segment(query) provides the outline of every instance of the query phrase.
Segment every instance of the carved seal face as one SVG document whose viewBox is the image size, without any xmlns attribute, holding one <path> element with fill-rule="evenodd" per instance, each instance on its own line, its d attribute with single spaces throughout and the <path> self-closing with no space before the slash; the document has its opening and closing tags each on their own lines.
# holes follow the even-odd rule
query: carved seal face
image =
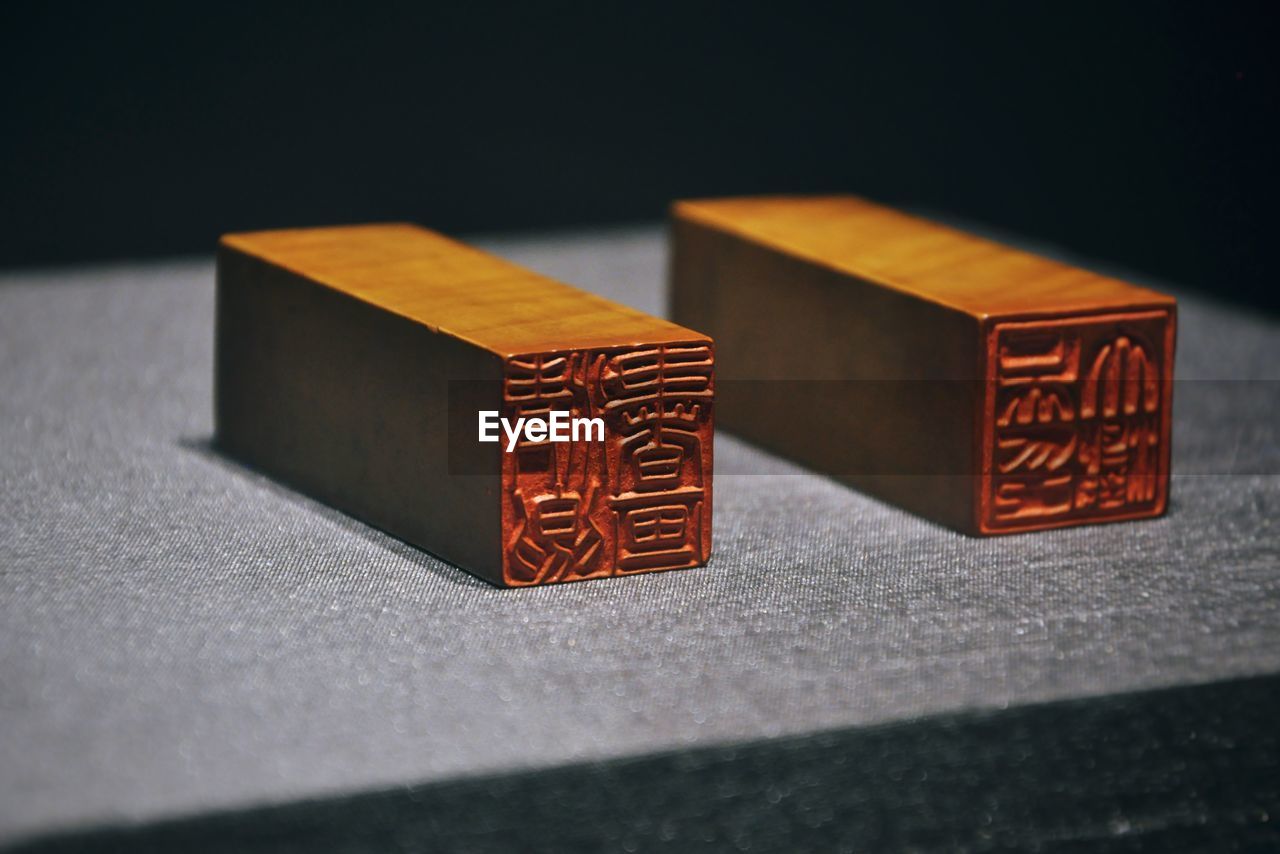
<svg viewBox="0 0 1280 854">
<path fill-rule="evenodd" d="M 712 352 L 706 344 L 657 345 L 522 356 L 509 360 L 504 404 L 509 418 L 566 407 L 574 417 L 603 417 L 606 429 L 603 442 L 523 443 L 503 460 L 505 572 L 509 584 L 533 584 L 695 566 L 705 562 L 710 549 L 712 405 Z"/>
<path fill-rule="evenodd" d="M 1167 496 L 1170 431 L 1171 376 L 1174 324 L 1171 313 L 1160 310 L 998 323 L 988 333 L 987 402 L 984 417 L 984 465 L 979 496 L 981 530 L 989 534 L 1034 529 L 1082 522 L 1117 520 L 1160 514 Z"/>
</svg>

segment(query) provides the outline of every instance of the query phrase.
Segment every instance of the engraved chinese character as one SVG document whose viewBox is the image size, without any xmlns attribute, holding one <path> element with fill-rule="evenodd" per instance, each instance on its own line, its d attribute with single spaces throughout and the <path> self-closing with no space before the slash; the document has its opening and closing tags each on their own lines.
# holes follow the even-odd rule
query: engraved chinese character
<svg viewBox="0 0 1280 854">
<path fill-rule="evenodd" d="M 604 539 L 591 514 L 600 485 L 591 465 L 593 444 L 534 441 L 522 436 L 513 452 L 515 525 L 509 548 L 509 565 L 519 580 L 538 583 L 591 574 L 600 561 Z M 581 413 L 589 412 L 590 404 L 586 390 L 585 361 L 578 352 L 565 355 L 541 355 L 509 360 L 504 387 L 504 405 L 510 417 L 548 417 L 552 409 Z"/>
</svg>

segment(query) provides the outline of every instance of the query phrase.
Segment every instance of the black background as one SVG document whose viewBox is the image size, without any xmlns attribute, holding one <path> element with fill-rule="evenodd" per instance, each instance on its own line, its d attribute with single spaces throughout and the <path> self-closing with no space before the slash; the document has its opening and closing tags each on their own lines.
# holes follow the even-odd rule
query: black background
<svg viewBox="0 0 1280 854">
<path fill-rule="evenodd" d="M 404 218 L 456 233 L 652 221 L 677 197 L 764 192 L 848 191 L 983 223 L 1275 311 L 1277 264 L 1269 242 L 1277 227 L 1276 15 L 1267 5 L 1114 3 L 1102 5 L 849 4 L 821 8 L 800 4 L 634 4 L 609 8 L 551 3 L 505 6 L 471 3 L 388 6 L 301 3 L 266 6 L 8 4 L 0 15 L 5 129 L 0 146 L 0 266 L 29 265 L 210 251 L 218 234 L 228 230 Z"/>
</svg>

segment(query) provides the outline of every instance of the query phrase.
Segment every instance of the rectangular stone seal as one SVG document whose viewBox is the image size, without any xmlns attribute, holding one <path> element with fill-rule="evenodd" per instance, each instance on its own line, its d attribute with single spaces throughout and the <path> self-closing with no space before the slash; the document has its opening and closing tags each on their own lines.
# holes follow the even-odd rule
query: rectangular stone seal
<svg viewBox="0 0 1280 854">
<path fill-rule="evenodd" d="M 1170 296 L 1015 249 L 850 196 L 723 199 L 679 202 L 673 208 L 671 282 L 673 319 L 706 331 L 717 340 L 720 425 L 924 517 L 977 536 L 1158 516 L 1166 510 L 1168 491 L 1176 302 Z"/>
<path fill-rule="evenodd" d="M 500 586 L 525 586 L 698 566 L 707 562 L 711 545 L 713 373 L 713 341 L 704 335 L 570 287 L 416 226 L 395 224 L 231 234 L 221 240 L 218 257 L 215 405 L 217 447 L 291 486 Z M 531 430 L 481 443 L 480 418 L 485 411 L 507 420 L 597 419 L 603 424 L 603 438 L 589 429 L 568 442 Z"/>
</svg>

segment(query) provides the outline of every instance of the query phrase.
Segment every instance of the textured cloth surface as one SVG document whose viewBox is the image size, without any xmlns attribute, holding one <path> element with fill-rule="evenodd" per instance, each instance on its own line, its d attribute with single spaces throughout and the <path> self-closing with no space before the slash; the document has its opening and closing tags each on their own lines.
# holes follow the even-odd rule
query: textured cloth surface
<svg viewBox="0 0 1280 854">
<path fill-rule="evenodd" d="M 1276 462 L 1280 340 L 1276 323 L 1181 295 L 1175 425 L 1173 499 L 1166 518 L 987 540 L 967 539 L 718 435 L 714 559 L 703 569 L 526 590 L 501 591 L 210 451 L 213 264 L 197 261 L 4 275 L 0 287 L 0 840 L 102 822 L 131 822 L 441 780 L 846 728 L 963 710 L 979 710 L 1280 672 L 1280 466 Z M 648 311 L 663 312 L 663 234 L 653 229 L 482 243 L 512 260 Z"/>
</svg>

